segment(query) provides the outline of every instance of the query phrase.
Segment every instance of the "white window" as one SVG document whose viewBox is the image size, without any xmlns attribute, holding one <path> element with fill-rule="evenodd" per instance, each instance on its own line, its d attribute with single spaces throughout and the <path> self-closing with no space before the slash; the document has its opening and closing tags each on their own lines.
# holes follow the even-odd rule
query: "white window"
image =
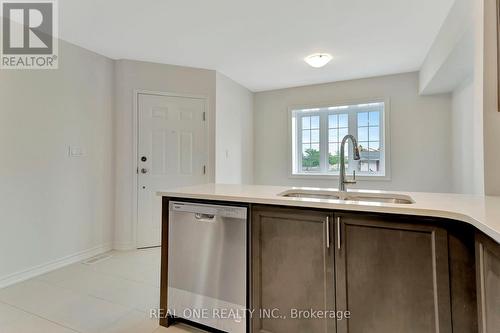
<svg viewBox="0 0 500 333">
<path fill-rule="evenodd" d="M 345 154 L 346 172 L 351 173 L 355 170 L 358 175 L 364 176 L 387 177 L 386 155 L 387 148 L 386 131 L 386 111 L 385 102 L 378 101 L 368 103 L 319 107 L 321 108 L 291 108 L 292 170 L 292 175 L 338 175 L 340 167 L 340 146 L 343 138 L 349 133 L 357 138 L 360 150 L 361 160 L 355 162 L 352 155 L 353 147 L 349 140 L 345 147 Z"/>
</svg>

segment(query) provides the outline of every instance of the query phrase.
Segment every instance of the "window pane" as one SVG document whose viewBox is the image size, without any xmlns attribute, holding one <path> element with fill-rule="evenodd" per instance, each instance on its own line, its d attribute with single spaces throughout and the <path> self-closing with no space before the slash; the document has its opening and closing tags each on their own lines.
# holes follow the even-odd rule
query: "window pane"
<svg viewBox="0 0 500 333">
<path fill-rule="evenodd" d="M 315 166 L 315 152 L 311 149 L 310 145 L 304 145 L 303 148 L 302 165 L 303 167 L 306 171 Z"/>
<path fill-rule="evenodd" d="M 319 129 L 320 125 L 319 127 L 319 121 L 320 117 L 318 116 L 314 116 L 310 117 L 311 119 L 311 129 Z"/>
<path fill-rule="evenodd" d="M 378 111 L 376 112 L 370 112 L 369 115 L 369 122 L 370 126 L 379 126 L 380 113 Z"/>
<path fill-rule="evenodd" d="M 330 129 L 329 132 L 329 142 L 339 142 L 338 134 L 338 130 L 336 129 Z"/>
<path fill-rule="evenodd" d="M 367 161 L 360 161 L 359 163 L 358 170 L 361 172 L 368 172 L 369 168 L 369 162 Z"/>
<path fill-rule="evenodd" d="M 372 142 L 370 141 L 369 145 L 370 151 L 380 151 L 380 142 Z"/>
<path fill-rule="evenodd" d="M 318 130 L 311 130 L 311 142 L 314 143 L 319 143 L 320 141 L 320 131 Z"/>
<path fill-rule="evenodd" d="M 379 163 L 378 161 L 374 161 L 370 160 L 369 163 L 369 171 L 373 173 L 378 172 L 379 170 Z"/>
<path fill-rule="evenodd" d="M 369 141 L 379 141 L 380 139 L 380 127 L 370 127 L 369 130 Z"/>
<path fill-rule="evenodd" d="M 347 128 L 348 126 L 348 115 L 346 114 L 339 114 L 339 128 L 343 128 L 343 127 Z"/>
<path fill-rule="evenodd" d="M 366 112 L 361 112 L 363 113 L 358 113 L 358 126 L 368 126 L 368 113 Z"/>
<path fill-rule="evenodd" d="M 304 145 L 303 147 L 302 166 L 303 171 L 310 172 L 315 172 L 319 171 L 320 161 L 319 145 L 313 145 L 315 144 L 311 145 Z"/>
<path fill-rule="evenodd" d="M 339 144 L 337 143 L 332 143 L 334 144 L 329 144 L 329 170 L 332 171 L 338 171 L 339 169 Z"/>
<path fill-rule="evenodd" d="M 343 129 L 339 129 L 339 141 L 343 141 L 342 140 L 348 133 L 348 128 L 341 128 Z"/>
<path fill-rule="evenodd" d="M 310 147 L 310 144 L 303 144 L 302 147 L 302 154 L 305 155 L 306 155 L 308 149 L 309 151 Z"/>
<path fill-rule="evenodd" d="M 302 117 L 302 129 L 310 129 L 310 117 Z"/>
<path fill-rule="evenodd" d="M 369 143 L 367 142 L 360 142 L 358 143 L 359 147 L 359 148 L 361 152 L 365 152 L 369 150 Z"/>
<path fill-rule="evenodd" d="M 338 116 L 336 115 L 329 115 L 329 128 L 337 128 L 338 126 Z"/>
<path fill-rule="evenodd" d="M 329 146 L 329 153 L 333 155 L 338 155 L 339 151 L 339 144 L 337 143 L 330 143 Z"/>
<path fill-rule="evenodd" d="M 309 143 L 311 142 L 310 131 L 311 130 L 306 130 L 302 131 L 302 142 L 305 143 Z"/>
<path fill-rule="evenodd" d="M 358 140 L 361 141 L 368 141 L 368 127 L 362 127 L 358 128 Z"/>
</svg>

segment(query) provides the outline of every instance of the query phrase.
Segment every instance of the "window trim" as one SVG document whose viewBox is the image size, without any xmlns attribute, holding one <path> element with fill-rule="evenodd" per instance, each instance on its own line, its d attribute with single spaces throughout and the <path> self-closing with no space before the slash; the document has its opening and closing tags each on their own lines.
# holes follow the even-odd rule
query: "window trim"
<svg viewBox="0 0 500 333">
<path fill-rule="evenodd" d="M 368 181 L 391 181 L 391 157 L 390 122 L 391 105 L 390 98 L 363 98 L 361 99 L 339 100 L 327 103 L 309 104 L 302 104 L 290 105 L 287 110 L 288 134 L 287 146 L 288 164 L 288 178 L 295 179 L 308 179 L 329 180 L 338 179 L 339 175 L 323 173 L 294 173 L 294 164 L 297 160 L 296 156 L 297 152 L 296 148 L 299 143 L 298 135 L 293 143 L 294 134 L 297 130 L 297 124 L 294 123 L 293 111 L 300 109 L 309 109 L 333 107 L 346 105 L 350 105 L 374 103 L 384 103 L 383 124 L 383 137 L 385 164 L 385 175 L 357 175 L 357 180 Z M 320 138 L 320 145 L 324 144 L 328 145 L 324 138 Z M 325 135 L 329 135 L 327 130 Z"/>
</svg>

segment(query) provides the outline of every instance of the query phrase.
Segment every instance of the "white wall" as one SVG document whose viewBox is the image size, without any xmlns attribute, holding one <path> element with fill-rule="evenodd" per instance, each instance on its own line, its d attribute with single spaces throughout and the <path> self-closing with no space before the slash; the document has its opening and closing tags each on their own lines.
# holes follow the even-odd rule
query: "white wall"
<svg viewBox="0 0 500 333">
<path fill-rule="evenodd" d="M 253 182 L 253 93 L 247 89 L 222 74 L 216 73 L 216 127 L 216 182 L 230 184 L 249 184 Z"/>
<path fill-rule="evenodd" d="M 483 172 L 482 167 L 483 163 L 480 159 L 482 154 L 482 119 L 477 117 L 478 113 L 474 109 L 474 81 L 472 76 L 453 92 L 452 103 L 452 168 L 453 182 L 452 191 L 457 193 L 478 194 L 484 193 L 482 178 Z M 476 153 L 479 148 L 480 154 Z"/>
<path fill-rule="evenodd" d="M 115 148 L 116 173 L 115 206 L 115 249 L 130 249 L 135 248 L 135 225 L 134 218 L 136 203 L 133 198 L 133 180 L 136 175 L 135 166 L 136 162 L 133 153 L 133 99 L 134 89 L 198 95 L 207 97 L 209 102 L 208 118 L 209 124 L 209 162 L 208 171 L 210 182 L 215 180 L 215 112 L 215 71 L 177 66 L 126 60 L 115 61 Z"/>
<path fill-rule="evenodd" d="M 0 70 L 0 156 L 0 287 L 20 279 L 39 273 L 48 268 L 86 256 L 90 256 L 110 248 L 112 240 L 113 202 L 113 151 L 112 147 L 113 65 L 111 60 L 70 44 L 60 41 L 59 70 Z M 68 145 L 83 147 L 84 155 L 78 158 L 68 158 Z"/>
<path fill-rule="evenodd" d="M 450 11 L 433 43 L 419 72 L 419 89 L 422 94 L 432 94 L 448 92 L 452 91 L 460 86 L 466 79 L 472 75 L 474 64 L 474 1 L 468 0 L 456 0 L 450 10 Z"/>
<path fill-rule="evenodd" d="M 457 166 L 454 176 L 454 190 L 458 192 L 493 195 L 500 195 L 500 178 L 497 173 L 500 168 L 500 157 L 497 153 L 500 140 L 500 115 L 497 104 L 497 84 L 496 33 L 495 0 L 480 0 L 473 3 L 474 47 L 473 74 L 471 83 L 464 83 L 465 89 L 457 89 L 454 94 L 453 118 L 454 116 L 453 129 L 455 139 L 462 136 L 465 140 L 467 158 L 461 158 L 459 143 L 456 143 L 453 156 L 454 162 L 462 160 L 462 164 Z M 467 115 L 465 108 L 469 109 Z"/>
<path fill-rule="evenodd" d="M 310 86 L 255 93 L 255 116 L 254 128 L 255 144 L 254 176 L 256 184 L 294 185 L 299 186 L 337 186 L 337 179 L 326 180 L 298 179 L 289 177 L 289 145 L 287 121 L 287 108 L 292 105 L 299 105 L 372 98 L 390 98 L 391 162 L 391 181 L 359 181 L 357 187 L 364 188 L 440 192 L 450 192 L 452 183 L 451 169 L 451 95 L 418 96 L 418 73 L 404 74 Z"/>
<path fill-rule="evenodd" d="M 456 0 L 428 54 L 420 72 L 420 89 L 425 93 L 433 93 L 437 91 L 452 91 L 452 119 L 451 123 L 452 131 L 452 191 L 460 193 L 479 194 L 485 194 L 485 164 L 484 145 L 487 126 L 496 126 L 483 120 L 486 109 L 482 106 L 485 98 L 484 57 L 484 10 L 483 1 Z"/>
<path fill-rule="evenodd" d="M 483 0 L 470 3 L 470 13 L 472 20 L 474 41 L 473 46 L 472 73 L 470 77 L 462 82 L 460 87 L 454 90 L 453 94 L 452 119 L 452 138 L 453 192 L 484 195 L 485 191 L 485 127 L 484 119 L 486 110 L 483 105 L 485 96 L 484 85 L 484 7 Z"/>
<path fill-rule="evenodd" d="M 452 124 L 453 142 L 453 190 L 457 192 L 493 195 L 500 195 L 500 177 L 498 173 L 500 169 L 500 154 L 498 154 L 500 138 L 500 115 L 498 111 L 497 58 L 497 39 L 496 0 L 479 0 L 477 1 L 467 1 L 463 7 L 467 9 L 468 16 L 472 22 L 473 29 L 473 52 L 471 80 L 462 82 L 462 86 L 456 89 L 453 94 L 453 119 Z M 436 49 L 446 49 L 446 42 L 438 39 L 432 47 Z M 420 78 L 428 76 L 423 68 Z M 457 4 L 464 4 L 464 0 L 457 0 Z"/>
</svg>

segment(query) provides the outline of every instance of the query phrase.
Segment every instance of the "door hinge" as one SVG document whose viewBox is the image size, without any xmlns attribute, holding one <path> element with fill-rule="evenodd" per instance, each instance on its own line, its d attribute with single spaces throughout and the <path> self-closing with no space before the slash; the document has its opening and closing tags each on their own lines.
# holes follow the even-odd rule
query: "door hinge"
<svg viewBox="0 0 500 333">
<path fill-rule="evenodd" d="M 203 121 L 206 121 L 206 112 L 203 112 Z"/>
<path fill-rule="evenodd" d="M 203 169 L 203 173 L 205 176 L 206 172 L 206 167 L 204 164 Z"/>
</svg>

